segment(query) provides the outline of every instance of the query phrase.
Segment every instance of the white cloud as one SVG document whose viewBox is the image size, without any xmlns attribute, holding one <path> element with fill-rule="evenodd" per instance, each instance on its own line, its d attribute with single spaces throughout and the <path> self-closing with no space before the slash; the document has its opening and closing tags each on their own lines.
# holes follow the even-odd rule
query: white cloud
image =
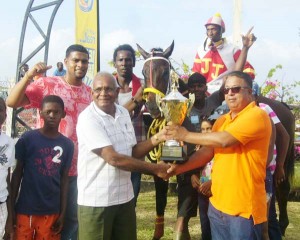
<svg viewBox="0 0 300 240">
<path fill-rule="evenodd" d="M 135 47 L 135 38 L 134 36 L 129 30 L 125 29 L 120 29 L 106 34 L 102 36 L 100 36 L 100 56 L 101 70 L 109 71 L 111 72 L 114 70 L 107 63 L 113 59 L 113 55 L 114 49 L 120 45 L 125 43 L 130 44 L 134 49 Z"/>
<path fill-rule="evenodd" d="M 12 77 L 15 75 L 16 71 L 17 56 L 18 52 L 18 47 L 19 43 L 17 38 L 10 38 L 0 42 L 0 51 L 1 53 L 0 64 L 1 80 L 3 80 L 2 78 Z"/>
<path fill-rule="evenodd" d="M 299 44 L 295 43 L 284 43 L 276 41 L 272 39 L 264 39 L 266 40 L 257 41 L 253 47 L 254 48 L 249 50 L 249 59 L 255 68 L 257 73 L 256 79 L 260 84 L 264 81 L 267 76 L 269 70 L 279 64 L 283 66 L 283 70 L 278 70 L 276 76 L 281 82 L 281 80 L 287 83 L 291 83 L 296 80 L 300 80 L 298 72 L 299 65 L 300 59 L 300 49 Z"/>
<path fill-rule="evenodd" d="M 57 61 L 58 62 L 63 62 L 65 55 L 66 49 L 71 45 L 75 43 L 75 36 L 74 29 L 70 28 L 65 28 L 67 29 L 59 29 L 52 31 L 51 36 L 49 49 L 48 64 L 52 65 L 52 69 L 48 71 L 51 73 L 55 70 Z"/>
<path fill-rule="evenodd" d="M 60 29 L 56 30 L 53 30 L 51 34 L 49 49 L 48 58 L 48 64 L 56 66 L 56 62 L 64 60 L 66 48 L 70 45 L 74 43 L 74 34 L 73 29 Z M 19 40 L 16 38 L 12 38 L 7 40 L 0 43 L 0 49 L 1 55 L 6 57 L 0 58 L 1 77 L 14 77 L 16 73 L 17 65 L 17 61 L 19 46 Z M 22 61 L 35 49 L 42 43 L 43 39 L 40 35 L 31 36 L 27 35 L 25 39 L 22 56 Z M 29 66 L 33 66 L 36 62 L 44 61 L 44 48 L 37 54 L 28 62 Z M 54 69 L 49 71 L 50 74 Z"/>
</svg>

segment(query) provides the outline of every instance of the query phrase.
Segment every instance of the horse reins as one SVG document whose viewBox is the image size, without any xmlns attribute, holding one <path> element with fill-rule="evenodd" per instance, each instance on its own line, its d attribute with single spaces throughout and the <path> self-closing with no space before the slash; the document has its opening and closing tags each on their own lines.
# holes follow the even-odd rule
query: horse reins
<svg viewBox="0 0 300 240">
<path fill-rule="evenodd" d="M 169 68 L 169 73 L 171 69 L 171 65 L 170 62 L 167 58 L 159 56 L 153 56 L 154 52 L 151 52 L 151 57 L 150 57 L 145 60 L 144 64 L 144 66 L 146 62 L 150 61 L 150 70 L 149 68 L 150 73 L 149 78 L 150 83 L 150 87 L 145 88 L 143 97 L 145 101 L 146 99 L 145 93 L 152 93 L 160 95 L 162 98 L 166 95 L 160 91 L 153 86 L 153 78 L 152 74 L 153 66 L 153 60 L 162 60 L 167 61 Z M 149 138 L 160 130 L 165 126 L 167 120 L 163 119 L 154 119 L 150 126 L 147 134 L 147 138 Z M 156 162 L 160 161 L 160 159 L 162 148 L 162 144 L 158 144 L 155 148 L 150 151 L 149 151 L 148 155 L 151 161 L 156 161 Z M 168 85 L 167 89 L 171 88 L 170 87 L 170 79 L 168 79 Z"/>
</svg>

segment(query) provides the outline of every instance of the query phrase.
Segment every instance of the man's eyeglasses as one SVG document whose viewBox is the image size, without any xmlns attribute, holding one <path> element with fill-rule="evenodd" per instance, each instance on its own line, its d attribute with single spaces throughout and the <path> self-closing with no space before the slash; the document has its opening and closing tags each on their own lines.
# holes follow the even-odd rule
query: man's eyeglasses
<svg viewBox="0 0 300 240">
<path fill-rule="evenodd" d="M 231 91 L 231 92 L 235 94 L 240 92 L 241 89 L 251 89 L 248 87 L 237 86 L 235 87 L 230 87 L 226 88 L 226 86 L 223 90 L 223 93 L 226 94 L 230 93 L 229 92 L 230 89 Z"/>
</svg>

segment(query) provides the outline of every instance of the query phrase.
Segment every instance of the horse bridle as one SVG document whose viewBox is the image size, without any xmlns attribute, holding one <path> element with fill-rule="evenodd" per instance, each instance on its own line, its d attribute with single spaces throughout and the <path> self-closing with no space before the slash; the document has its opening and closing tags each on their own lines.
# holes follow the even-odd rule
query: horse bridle
<svg viewBox="0 0 300 240">
<path fill-rule="evenodd" d="M 155 60 L 159 59 L 163 60 L 167 62 L 169 66 L 169 73 L 171 69 L 171 64 L 169 60 L 167 58 L 160 56 L 153 56 L 153 52 L 152 52 L 150 57 L 145 60 L 144 64 L 144 66 L 146 62 L 150 61 L 150 79 L 150 87 L 145 88 L 143 92 L 143 99 L 146 100 L 146 94 L 151 92 L 152 93 L 160 95 L 162 98 L 166 95 L 160 91 L 154 87 L 153 88 L 152 68 L 153 60 Z M 171 88 L 170 87 L 170 80 L 169 78 L 167 89 Z"/>
<path fill-rule="evenodd" d="M 145 96 L 149 93 L 153 93 L 161 96 L 161 98 L 165 97 L 165 94 L 160 91 L 153 86 L 153 79 L 152 75 L 153 67 L 153 60 L 163 60 L 167 62 L 169 67 L 169 73 L 171 69 L 171 64 L 169 60 L 167 58 L 160 56 L 153 56 L 155 52 L 151 52 L 151 53 L 150 57 L 145 60 L 144 64 L 144 66 L 146 62 L 150 61 L 150 65 L 149 68 L 150 74 L 149 78 L 150 82 L 150 87 L 145 88 L 143 92 L 143 98 L 147 103 L 147 96 Z M 163 118 L 159 118 L 153 120 L 150 127 L 149 127 L 147 136 L 148 140 L 151 136 L 156 134 L 158 130 L 162 129 L 165 125 L 167 121 Z M 148 155 L 151 161 L 159 161 L 161 155 L 162 149 L 162 144 L 158 144 L 155 148 L 150 151 L 149 151 Z M 170 77 L 168 80 L 167 93 L 170 87 Z"/>
</svg>

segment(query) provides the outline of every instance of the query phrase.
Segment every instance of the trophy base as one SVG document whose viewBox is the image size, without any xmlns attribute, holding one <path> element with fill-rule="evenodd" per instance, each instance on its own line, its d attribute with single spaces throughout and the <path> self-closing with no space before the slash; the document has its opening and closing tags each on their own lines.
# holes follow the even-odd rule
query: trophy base
<svg viewBox="0 0 300 240">
<path fill-rule="evenodd" d="M 186 145 L 182 146 L 165 146 L 165 144 L 162 148 L 162 155 L 160 159 L 165 162 L 170 162 L 181 163 L 186 161 L 187 159 L 187 149 Z"/>
</svg>

